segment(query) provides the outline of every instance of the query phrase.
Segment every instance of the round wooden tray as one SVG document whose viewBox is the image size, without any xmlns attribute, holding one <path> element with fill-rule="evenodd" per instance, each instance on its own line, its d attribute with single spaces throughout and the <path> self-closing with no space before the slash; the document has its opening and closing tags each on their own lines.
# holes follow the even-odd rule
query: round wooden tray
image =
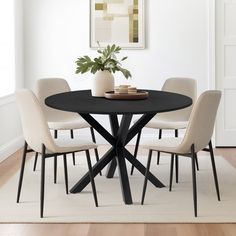
<svg viewBox="0 0 236 236">
<path fill-rule="evenodd" d="M 139 90 L 138 89 L 137 93 L 129 94 L 123 94 L 115 93 L 114 91 L 110 91 L 105 93 L 105 98 L 115 100 L 137 100 L 146 99 L 148 96 L 148 92 Z"/>
</svg>

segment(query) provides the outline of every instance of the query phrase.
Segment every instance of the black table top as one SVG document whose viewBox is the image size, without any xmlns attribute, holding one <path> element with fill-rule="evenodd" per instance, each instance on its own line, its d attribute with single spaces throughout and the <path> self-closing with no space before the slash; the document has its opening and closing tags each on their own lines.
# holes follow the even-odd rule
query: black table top
<svg viewBox="0 0 236 236">
<path fill-rule="evenodd" d="M 91 97 L 91 90 L 74 91 L 53 95 L 45 99 L 45 104 L 53 108 L 65 111 L 76 112 L 82 114 L 134 114 L 155 113 L 171 111 L 181 109 L 190 106 L 192 103 L 192 99 L 186 96 L 180 94 L 161 91 L 148 90 L 144 90 L 149 92 L 149 98 L 142 100 L 110 100 L 105 98 L 95 97 Z"/>
</svg>

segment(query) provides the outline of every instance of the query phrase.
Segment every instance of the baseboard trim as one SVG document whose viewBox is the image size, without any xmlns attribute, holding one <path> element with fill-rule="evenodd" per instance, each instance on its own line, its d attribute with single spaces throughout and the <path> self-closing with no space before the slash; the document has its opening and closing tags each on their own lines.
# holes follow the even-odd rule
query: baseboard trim
<svg viewBox="0 0 236 236">
<path fill-rule="evenodd" d="M 236 148 L 236 146 L 218 146 L 218 145 L 215 147 L 219 149 L 224 148 Z"/>
<path fill-rule="evenodd" d="M 18 150 L 23 146 L 24 140 L 23 136 L 20 136 L 7 143 L 1 146 L 0 147 L 0 162 L 4 161 L 5 159 L 14 153 Z"/>
</svg>

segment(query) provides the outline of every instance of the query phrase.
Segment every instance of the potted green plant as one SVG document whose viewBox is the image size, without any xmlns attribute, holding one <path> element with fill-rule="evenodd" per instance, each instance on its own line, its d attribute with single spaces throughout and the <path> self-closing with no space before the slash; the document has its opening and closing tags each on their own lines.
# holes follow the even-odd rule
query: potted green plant
<svg viewBox="0 0 236 236">
<path fill-rule="evenodd" d="M 105 92 L 114 90 L 114 78 L 112 74 L 118 71 L 120 71 L 125 77 L 127 79 L 131 77 L 131 73 L 127 69 L 123 68 L 121 62 L 127 59 L 127 57 L 123 57 L 120 61 L 117 57 L 117 53 L 118 55 L 122 49 L 114 44 L 112 46 L 108 45 L 107 47 L 103 49 L 99 48 L 97 51 L 99 56 L 93 59 L 88 56 L 83 56 L 78 58 L 76 62 L 77 67 L 76 70 L 76 74 L 80 73 L 82 74 L 90 71 L 92 73 L 96 75 L 93 81 L 92 92 L 92 96 L 103 97 Z"/>
</svg>

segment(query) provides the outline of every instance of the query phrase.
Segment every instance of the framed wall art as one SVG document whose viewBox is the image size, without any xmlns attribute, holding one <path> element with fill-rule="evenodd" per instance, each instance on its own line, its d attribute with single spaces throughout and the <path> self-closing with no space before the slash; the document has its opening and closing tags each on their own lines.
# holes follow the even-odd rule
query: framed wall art
<svg viewBox="0 0 236 236">
<path fill-rule="evenodd" d="M 99 43 L 103 47 L 107 46 L 107 44 L 116 44 L 123 48 L 132 49 L 143 49 L 145 46 L 145 32 L 144 9 L 144 0 L 90 0 L 90 44 L 91 48 L 97 48 Z"/>
</svg>

